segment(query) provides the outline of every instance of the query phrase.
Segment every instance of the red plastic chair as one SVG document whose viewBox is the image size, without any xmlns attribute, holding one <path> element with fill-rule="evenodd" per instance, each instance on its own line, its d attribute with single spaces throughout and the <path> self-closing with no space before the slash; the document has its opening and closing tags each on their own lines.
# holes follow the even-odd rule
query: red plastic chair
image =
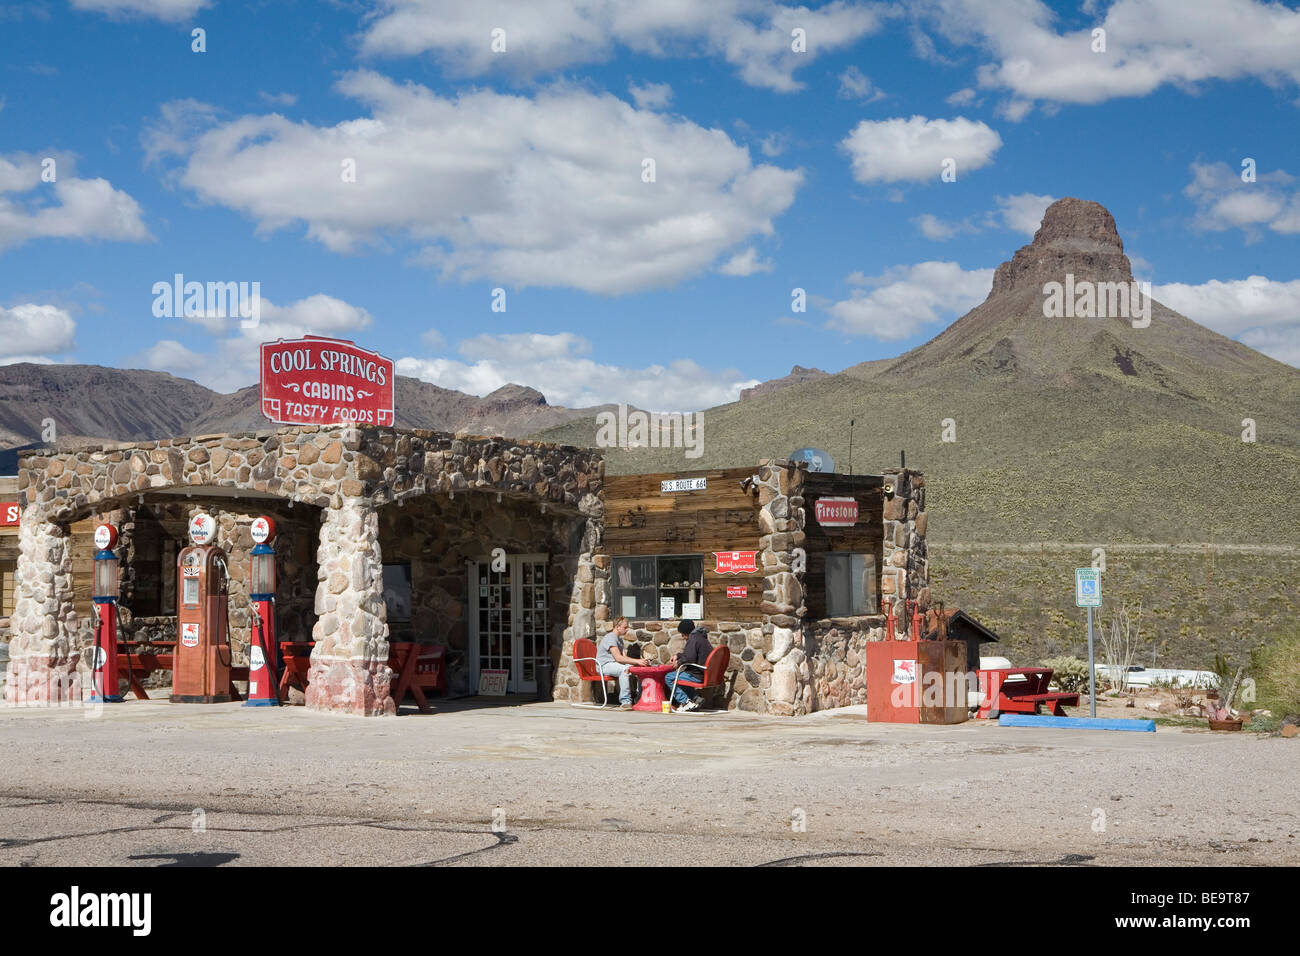
<svg viewBox="0 0 1300 956">
<path fill-rule="evenodd" d="M 694 664 L 681 664 L 674 673 L 674 687 L 680 686 L 701 690 L 723 686 L 725 678 L 725 673 L 730 661 L 730 649 L 725 643 L 714 648 L 710 653 L 704 665 Z M 681 676 L 682 670 L 687 668 L 698 670 L 702 672 L 698 678 Z"/>
<path fill-rule="evenodd" d="M 573 659 L 581 681 L 599 683 L 602 690 L 602 704 L 580 702 L 571 703 L 571 707 L 604 708 L 608 702 L 608 690 L 606 682 L 615 679 L 601 674 L 596 658 L 597 648 L 593 641 L 584 638 L 574 640 Z"/>
</svg>

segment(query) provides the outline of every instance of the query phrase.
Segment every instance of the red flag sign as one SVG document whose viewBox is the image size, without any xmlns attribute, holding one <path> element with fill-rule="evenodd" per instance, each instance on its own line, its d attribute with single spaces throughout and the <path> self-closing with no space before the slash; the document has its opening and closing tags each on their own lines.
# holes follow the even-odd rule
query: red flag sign
<svg viewBox="0 0 1300 956">
<path fill-rule="evenodd" d="M 263 414 L 271 421 L 280 424 L 326 425 L 351 423 L 390 426 L 394 425 L 394 365 L 391 359 L 361 348 L 350 341 L 307 335 L 301 340 L 281 340 L 261 344 L 261 401 Z"/>
<path fill-rule="evenodd" d="M 729 552 L 714 552 L 716 563 L 715 572 L 721 574 L 737 574 L 747 572 L 757 572 L 756 557 L 757 551 L 733 551 Z"/>
</svg>

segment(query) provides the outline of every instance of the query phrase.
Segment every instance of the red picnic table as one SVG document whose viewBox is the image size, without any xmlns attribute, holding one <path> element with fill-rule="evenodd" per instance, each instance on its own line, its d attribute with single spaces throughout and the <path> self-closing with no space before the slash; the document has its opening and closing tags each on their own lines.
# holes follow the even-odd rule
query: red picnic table
<svg viewBox="0 0 1300 956">
<path fill-rule="evenodd" d="M 1078 693 L 1052 692 L 1048 690 L 1053 674 L 1052 668 L 1033 667 L 1027 668 L 982 669 L 977 672 L 980 696 L 980 705 L 976 717 L 983 718 L 995 717 L 1001 713 L 1038 714 L 1040 705 L 1049 704 L 1053 716 L 1067 716 L 1062 705 L 1077 706 L 1079 701 Z"/>
<path fill-rule="evenodd" d="M 118 641 L 117 676 L 128 680 L 131 690 L 139 700 L 150 700 L 142 681 L 156 671 L 174 671 L 176 641 Z M 228 691 L 233 700 L 243 700 L 233 683 L 238 680 L 247 681 L 249 677 L 249 667 L 231 667 L 230 672 L 230 685 Z M 162 649 L 141 651 L 136 648 L 143 647 Z"/>
<path fill-rule="evenodd" d="M 414 697 L 421 713 L 429 714 L 431 710 L 424 693 L 425 689 L 446 694 L 445 645 L 431 645 L 412 642 L 390 642 L 388 664 L 394 675 L 391 691 L 395 707 L 400 707 L 408 693 Z M 280 642 L 282 673 L 279 689 L 281 703 L 286 700 L 290 686 L 305 691 L 309 681 L 311 652 L 315 642 Z"/>
<path fill-rule="evenodd" d="M 634 710 L 653 712 L 661 712 L 663 703 L 668 700 L 664 677 L 676 668 L 668 665 L 639 665 L 629 667 L 628 671 L 639 678 L 641 682 L 641 693 L 637 703 L 633 705 Z"/>
</svg>

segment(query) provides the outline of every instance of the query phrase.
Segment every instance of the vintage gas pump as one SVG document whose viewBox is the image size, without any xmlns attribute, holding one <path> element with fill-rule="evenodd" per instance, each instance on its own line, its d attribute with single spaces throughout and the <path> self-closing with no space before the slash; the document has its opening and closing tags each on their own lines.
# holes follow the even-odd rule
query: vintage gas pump
<svg viewBox="0 0 1300 956">
<path fill-rule="evenodd" d="M 275 613 L 276 570 L 273 542 L 276 531 L 274 522 L 270 517 L 260 516 L 253 521 L 250 530 L 254 545 L 251 553 L 249 585 L 253 624 L 250 652 L 248 698 L 244 706 L 267 706 L 278 705 L 278 664 Z"/>
<path fill-rule="evenodd" d="M 182 550 L 178 557 L 178 642 L 176 649 L 171 701 L 185 703 L 217 703 L 231 701 L 231 650 L 228 626 L 228 574 L 225 552 L 211 543 L 216 535 L 216 523 L 212 516 L 200 513 L 191 518 L 188 531 L 193 545 Z"/>
<path fill-rule="evenodd" d="M 110 524 L 101 524 L 94 531 L 94 542 L 97 550 L 93 562 L 92 598 L 96 621 L 92 664 L 93 684 L 90 700 L 94 702 L 120 702 L 124 699 L 118 692 L 118 678 L 117 603 L 119 596 L 119 561 L 113 550 L 118 540 L 117 528 Z"/>
</svg>

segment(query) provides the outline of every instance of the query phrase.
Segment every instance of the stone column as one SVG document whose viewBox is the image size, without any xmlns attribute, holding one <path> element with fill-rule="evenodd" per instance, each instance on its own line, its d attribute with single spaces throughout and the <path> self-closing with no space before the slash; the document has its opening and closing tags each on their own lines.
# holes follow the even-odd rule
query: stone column
<svg viewBox="0 0 1300 956">
<path fill-rule="evenodd" d="M 927 545 L 925 540 L 927 521 L 925 509 L 925 484 L 923 475 L 918 472 L 891 468 L 884 471 L 885 480 L 893 485 L 893 494 L 886 496 L 883 509 L 884 539 L 884 566 L 881 577 L 882 600 L 897 598 L 895 629 L 898 636 L 917 637 L 906 634 L 911 624 L 905 602 L 910 599 L 918 600 L 922 612 L 929 606 Z"/>
<path fill-rule="evenodd" d="M 323 510 L 318 549 L 318 581 L 315 603 L 317 617 L 306 702 L 309 708 L 368 716 L 396 713 L 390 690 L 392 673 L 387 664 L 389 650 L 377 512 L 368 500 L 357 497 L 343 497 L 340 505 Z"/>
<path fill-rule="evenodd" d="M 767 651 L 757 667 L 748 668 L 745 676 L 748 681 L 752 670 L 764 699 L 751 703 L 752 691 L 743 695 L 739 707 L 786 716 L 807 714 L 811 708 L 812 694 L 802 625 L 806 609 L 801 558 L 805 544 L 803 487 L 804 473 L 785 460 L 762 460 L 758 471 L 760 546 L 760 563 L 765 576 L 762 609 L 765 616 L 763 648 Z"/>
<path fill-rule="evenodd" d="M 70 533 L 67 527 L 48 520 L 44 513 L 30 506 L 20 521 L 19 552 L 15 576 L 15 609 L 11 619 L 10 663 L 5 691 L 5 703 L 26 706 L 81 702 L 81 683 L 77 668 L 81 649 L 78 634 L 78 618 L 74 607 Z"/>
</svg>

